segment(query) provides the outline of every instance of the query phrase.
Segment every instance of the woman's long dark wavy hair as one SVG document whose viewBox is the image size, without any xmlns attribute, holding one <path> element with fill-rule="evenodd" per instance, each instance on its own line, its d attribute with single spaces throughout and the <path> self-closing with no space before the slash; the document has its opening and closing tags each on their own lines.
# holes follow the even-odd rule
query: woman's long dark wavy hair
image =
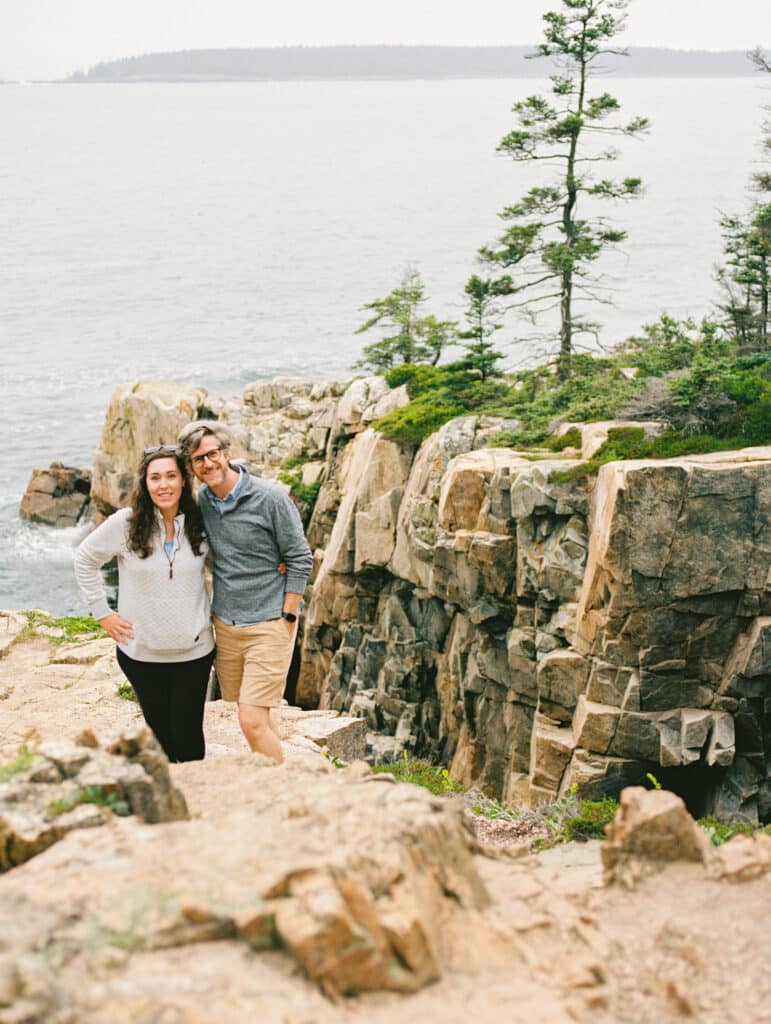
<svg viewBox="0 0 771 1024">
<path fill-rule="evenodd" d="M 128 549 L 145 559 L 152 553 L 158 541 L 158 525 L 156 517 L 156 507 L 152 501 L 147 488 L 147 471 L 152 462 L 161 458 L 174 458 L 183 479 L 183 487 L 180 499 L 179 511 L 185 514 L 184 532 L 195 555 L 199 557 L 205 534 L 199 508 L 193 493 L 190 479 L 185 462 L 180 452 L 171 447 L 157 450 L 143 456 L 137 471 L 137 483 L 131 499 L 132 515 L 129 522 L 128 539 Z"/>
</svg>

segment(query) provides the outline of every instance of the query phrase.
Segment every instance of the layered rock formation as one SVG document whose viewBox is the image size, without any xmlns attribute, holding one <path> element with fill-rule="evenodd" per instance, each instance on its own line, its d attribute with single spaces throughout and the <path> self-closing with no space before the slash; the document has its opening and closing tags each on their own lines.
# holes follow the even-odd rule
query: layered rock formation
<svg viewBox="0 0 771 1024">
<path fill-rule="evenodd" d="M 476 448 L 478 425 L 473 418 L 451 422 L 425 443 L 411 466 L 397 447 L 370 431 L 356 438 L 340 475 L 343 498 L 308 609 L 300 694 L 367 717 L 372 729 L 394 738 L 377 746 L 394 755 L 402 748 L 443 757 L 457 778 L 505 799 L 551 800 L 576 785 L 587 796 L 615 791 L 653 772 L 698 805 L 698 812 L 766 820 L 771 812 L 768 722 L 771 532 L 771 453 L 767 450 L 654 463 L 627 462 L 603 467 L 597 481 L 560 482 L 564 462 L 531 462 L 517 452 Z"/>
<path fill-rule="evenodd" d="M 297 698 L 304 706 L 329 706 L 367 719 L 373 756 L 387 760 L 406 751 L 446 762 L 457 778 L 508 802 L 551 800 L 575 786 L 586 796 L 614 793 L 652 772 L 699 812 L 754 821 L 771 817 L 769 706 L 771 674 L 771 449 L 604 466 L 597 479 L 564 481 L 559 473 L 572 463 L 486 447 L 501 422 L 473 416 L 453 420 L 415 451 L 388 441 L 368 425 L 407 398 L 402 391 L 389 392 L 381 378 L 367 378 L 347 388 L 289 380 L 250 386 L 240 401 L 203 403 L 234 427 L 238 451 L 255 472 L 272 476 L 286 457 L 296 456 L 322 485 L 308 530 L 317 565 L 308 597 Z"/>
</svg>

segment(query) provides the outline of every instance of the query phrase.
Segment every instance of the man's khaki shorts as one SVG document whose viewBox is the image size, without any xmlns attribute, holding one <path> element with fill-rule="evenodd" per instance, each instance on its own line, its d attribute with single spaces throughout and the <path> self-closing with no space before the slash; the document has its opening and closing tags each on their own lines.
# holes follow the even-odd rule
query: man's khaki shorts
<svg viewBox="0 0 771 1024">
<path fill-rule="evenodd" d="M 223 700 L 261 707 L 275 707 L 281 704 L 294 646 L 296 624 L 292 629 L 282 617 L 248 626 L 231 626 L 214 614 L 216 645 L 215 665 Z"/>
</svg>

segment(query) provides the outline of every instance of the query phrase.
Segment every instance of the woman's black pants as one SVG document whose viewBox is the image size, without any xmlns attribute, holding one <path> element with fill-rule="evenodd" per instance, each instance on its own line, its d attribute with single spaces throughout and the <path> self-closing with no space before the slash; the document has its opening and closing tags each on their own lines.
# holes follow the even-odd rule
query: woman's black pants
<svg viewBox="0 0 771 1024">
<path fill-rule="evenodd" d="M 194 660 L 170 663 L 135 661 L 118 648 L 117 653 L 118 664 L 134 689 L 145 719 L 170 761 L 179 762 L 204 759 L 205 745 L 203 730 L 203 715 L 208 680 L 215 652 Z"/>
</svg>

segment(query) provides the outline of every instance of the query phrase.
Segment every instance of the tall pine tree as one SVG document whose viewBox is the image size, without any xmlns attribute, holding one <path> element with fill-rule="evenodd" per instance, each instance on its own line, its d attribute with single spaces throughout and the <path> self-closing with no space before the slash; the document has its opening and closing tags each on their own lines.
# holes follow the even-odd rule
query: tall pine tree
<svg viewBox="0 0 771 1024">
<path fill-rule="evenodd" d="M 624 53 L 611 44 L 623 27 L 628 0 L 561 0 L 561 8 L 544 14 L 544 40 L 531 57 L 551 58 L 558 70 L 551 77 L 551 96 L 532 95 L 514 105 L 518 125 L 502 139 L 498 149 L 518 162 L 539 162 L 556 170 L 551 179 L 531 189 L 518 201 L 499 214 L 508 225 L 495 246 L 481 249 L 481 260 L 511 274 L 510 296 L 521 296 L 510 307 L 522 307 L 534 318 L 550 309 L 559 309 L 559 343 L 558 374 L 561 379 L 568 377 L 575 337 L 592 329 L 576 312 L 576 300 L 591 295 L 591 267 L 608 246 L 621 242 L 627 234 L 600 215 L 583 214 L 582 203 L 590 200 L 623 200 L 639 195 L 642 181 L 636 177 L 613 180 L 596 176 L 592 169 L 617 157 L 616 150 L 596 141 L 615 135 L 637 136 L 648 128 L 647 120 L 639 117 L 622 124 L 615 115 L 621 110 L 618 100 L 605 91 L 590 92 L 591 79 L 602 70 L 602 55 Z"/>
</svg>

